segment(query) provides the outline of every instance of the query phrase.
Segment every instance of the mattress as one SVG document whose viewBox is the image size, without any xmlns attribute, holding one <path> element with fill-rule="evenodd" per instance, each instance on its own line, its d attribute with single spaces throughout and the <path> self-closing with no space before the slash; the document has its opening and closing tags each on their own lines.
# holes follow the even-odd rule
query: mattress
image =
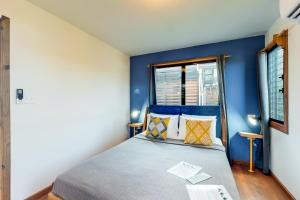
<svg viewBox="0 0 300 200">
<path fill-rule="evenodd" d="M 53 193 L 65 200 L 157 200 L 161 199 L 166 200 L 188 200 L 189 198 L 186 187 L 189 183 L 185 180 L 168 173 L 168 169 L 182 161 L 201 166 L 203 171 L 211 175 L 212 178 L 198 184 L 211 184 L 224 185 L 234 200 L 239 200 L 240 198 L 223 146 L 216 144 L 209 148 L 202 146 L 193 146 L 184 144 L 180 141 L 169 140 L 165 141 L 150 140 L 140 134 L 104 152 L 97 155 L 64 173 L 55 180 L 53 188 Z"/>
</svg>

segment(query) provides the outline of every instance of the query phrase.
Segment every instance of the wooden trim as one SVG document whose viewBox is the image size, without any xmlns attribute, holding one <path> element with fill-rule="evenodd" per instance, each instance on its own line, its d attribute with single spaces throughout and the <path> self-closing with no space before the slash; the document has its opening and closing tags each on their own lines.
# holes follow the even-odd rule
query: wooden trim
<svg viewBox="0 0 300 200">
<path fill-rule="evenodd" d="M 261 134 L 246 132 L 239 132 L 239 135 L 242 137 L 250 138 L 255 139 L 263 139 L 263 135 Z"/>
<path fill-rule="evenodd" d="M 63 199 L 55 195 L 55 194 L 51 192 L 49 193 L 48 194 L 47 200 L 63 200 Z"/>
<path fill-rule="evenodd" d="M 176 61 L 165 62 L 161 63 L 153 64 L 148 65 L 149 68 L 150 66 L 158 68 L 163 67 L 174 66 L 178 65 L 180 66 L 184 64 L 188 64 L 204 62 L 212 62 L 217 60 L 218 58 L 218 56 L 210 56 L 206 57 L 203 57 L 191 59 L 180 60 Z M 228 55 L 225 55 L 225 58 L 229 58 L 232 56 Z"/>
<path fill-rule="evenodd" d="M 144 132 L 147 128 L 147 116 L 149 109 L 150 108 L 146 107 L 144 119 L 144 122 L 142 131 Z"/>
<path fill-rule="evenodd" d="M 284 124 L 282 124 L 272 120 L 271 118 L 270 120 L 270 124 L 269 122 L 270 127 L 271 127 L 280 131 L 284 133 L 288 134 L 288 127 L 287 123 L 289 122 L 284 122 Z"/>
<path fill-rule="evenodd" d="M 248 161 L 234 160 L 233 159 L 232 164 L 233 164 L 245 166 L 249 166 L 250 164 L 250 162 Z M 255 162 L 252 162 L 253 166 L 255 166 Z"/>
<path fill-rule="evenodd" d="M 274 34 L 273 36 L 273 40 L 261 51 L 268 52 L 270 51 L 277 46 L 281 46 L 284 50 L 286 48 L 288 44 L 287 45 L 288 41 L 286 40 L 288 36 L 288 30 L 284 30 L 279 34 Z"/>
<path fill-rule="evenodd" d="M 52 185 L 49 186 L 36 193 L 25 199 L 26 200 L 38 200 L 43 197 L 47 195 L 47 194 L 51 192 L 52 188 Z"/>
<path fill-rule="evenodd" d="M 1 173 L 0 176 L 0 200 L 10 200 L 10 167 L 11 163 L 10 156 L 10 69 L 9 71 L 10 65 L 10 19 L 6 17 L 2 16 L 0 19 L 0 142 L 0 151 L 1 157 L 0 161 L 2 166 L 0 166 Z"/>
<path fill-rule="evenodd" d="M 283 191 L 289 196 L 290 200 L 296 200 L 296 199 L 290 192 L 282 183 L 272 171 L 270 169 L 270 174 L 274 180 L 278 183 Z"/>
<path fill-rule="evenodd" d="M 267 53 L 269 52 L 277 46 L 283 47 L 284 51 L 284 59 L 283 63 L 284 77 L 284 95 L 284 122 L 283 124 L 278 122 L 271 119 L 270 120 L 270 127 L 274 128 L 284 133 L 288 134 L 289 121 L 288 118 L 289 113 L 288 98 L 288 71 L 288 62 L 289 58 L 288 49 L 288 30 L 284 30 L 279 34 L 275 34 L 273 37 L 273 41 L 270 42 L 262 51 L 266 52 Z"/>
<path fill-rule="evenodd" d="M 212 61 L 216 61 L 218 57 L 214 56 L 209 56 L 211 57 L 198 58 L 182 60 L 176 61 L 166 62 L 154 64 L 152 64 L 152 66 L 157 68 L 162 67 L 178 65 L 186 64 L 191 63 L 208 62 Z"/>
<path fill-rule="evenodd" d="M 266 52 L 267 52 L 271 50 L 276 46 L 278 45 L 273 41 L 272 41 L 261 51 Z"/>
</svg>

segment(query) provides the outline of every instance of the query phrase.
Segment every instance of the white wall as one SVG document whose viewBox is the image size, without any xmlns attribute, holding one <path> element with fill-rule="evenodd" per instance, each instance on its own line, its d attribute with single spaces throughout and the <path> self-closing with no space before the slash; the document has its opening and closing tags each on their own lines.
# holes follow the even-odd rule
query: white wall
<svg viewBox="0 0 300 200">
<path fill-rule="evenodd" d="M 271 170 L 289 190 L 293 194 L 296 199 L 300 199 L 300 175 L 299 171 L 300 167 L 300 155 L 299 157 L 300 148 L 300 80 L 300 23 L 292 23 L 282 19 L 278 19 L 269 30 L 266 35 L 266 44 L 272 40 L 273 34 L 278 33 L 285 29 L 289 29 L 289 69 L 289 134 L 287 135 L 272 128 L 271 135 Z"/>
<path fill-rule="evenodd" d="M 127 137 L 126 125 L 129 119 L 129 57 L 117 50 L 60 19 L 42 10 L 23 0 L 0 0 L 0 14 L 9 17 L 11 21 L 11 151 L 11 173 L 12 200 L 21 200 L 51 184 L 58 175 L 81 161 L 122 141 Z M 15 100 L 15 88 L 23 88 L 26 96 L 33 99 L 31 104 L 16 105 Z"/>
</svg>

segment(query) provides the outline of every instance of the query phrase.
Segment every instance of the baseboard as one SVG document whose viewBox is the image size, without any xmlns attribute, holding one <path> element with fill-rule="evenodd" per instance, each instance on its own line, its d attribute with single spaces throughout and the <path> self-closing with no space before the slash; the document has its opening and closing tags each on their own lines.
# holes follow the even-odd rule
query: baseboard
<svg viewBox="0 0 300 200">
<path fill-rule="evenodd" d="M 236 160 L 232 160 L 232 164 L 241 165 L 245 166 L 249 166 L 249 162 L 247 161 Z M 254 167 L 255 165 L 254 161 L 253 163 L 252 163 Z"/>
<path fill-rule="evenodd" d="M 51 192 L 52 188 L 52 185 L 49 186 L 43 189 L 29 197 L 24 200 L 39 200 L 41 197 L 46 196 L 47 196 L 47 194 Z"/>
<path fill-rule="evenodd" d="M 290 192 L 282 183 L 272 171 L 270 169 L 270 174 L 273 178 L 280 186 L 285 192 L 288 196 L 289 196 L 290 200 L 296 200 L 296 199 Z"/>
</svg>

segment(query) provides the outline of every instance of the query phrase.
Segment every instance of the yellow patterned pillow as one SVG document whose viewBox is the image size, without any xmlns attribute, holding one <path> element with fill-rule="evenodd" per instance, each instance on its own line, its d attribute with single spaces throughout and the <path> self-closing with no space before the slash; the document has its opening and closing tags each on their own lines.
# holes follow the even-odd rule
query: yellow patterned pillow
<svg viewBox="0 0 300 200">
<path fill-rule="evenodd" d="M 163 118 L 155 117 L 151 116 L 149 124 L 147 129 L 146 136 L 146 137 L 151 138 L 166 140 L 167 138 L 167 133 L 168 125 L 170 118 Z"/>
<path fill-rule="evenodd" d="M 186 120 L 186 134 L 184 142 L 186 144 L 197 144 L 210 146 L 213 144 L 212 141 L 210 133 L 210 130 L 212 126 L 212 121 L 206 120 Z"/>
</svg>

